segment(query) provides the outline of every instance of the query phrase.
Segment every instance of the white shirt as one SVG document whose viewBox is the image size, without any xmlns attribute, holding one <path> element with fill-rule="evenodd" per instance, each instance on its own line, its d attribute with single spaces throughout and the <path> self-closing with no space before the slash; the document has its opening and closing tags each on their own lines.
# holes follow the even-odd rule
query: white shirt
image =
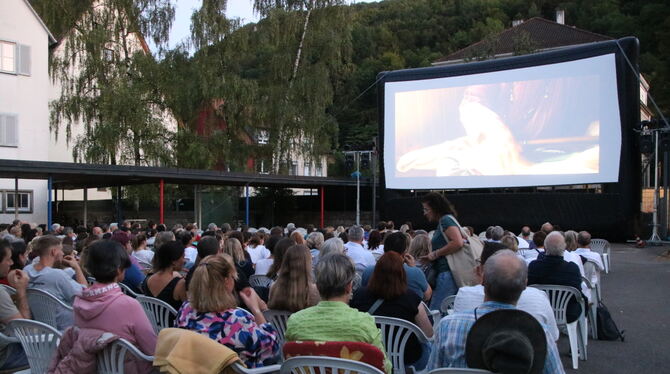
<svg viewBox="0 0 670 374">
<path fill-rule="evenodd" d="M 542 291 L 532 287 L 527 287 L 522 293 L 516 307 L 532 315 L 542 324 L 546 326 L 552 338 L 556 341 L 559 339 L 559 331 L 555 320 L 554 313 L 546 294 Z M 468 287 L 461 287 L 458 292 L 454 304 L 454 312 L 464 312 L 472 310 L 481 305 L 484 299 L 484 287 L 480 285 Z"/>
<path fill-rule="evenodd" d="M 580 255 L 574 252 L 569 251 L 565 250 L 563 258 L 566 261 L 575 263 L 578 267 L 580 271 L 581 276 L 586 276 L 583 264 Z M 589 301 L 591 301 L 591 293 L 589 289 L 584 282 L 581 282 L 581 289 L 582 293 L 586 296 Z"/>
<path fill-rule="evenodd" d="M 605 270 L 601 255 L 599 253 L 591 251 L 591 249 L 589 248 L 577 248 L 574 252 L 584 257 L 589 261 L 591 261 L 595 263 L 599 270 L 599 271 L 603 271 Z"/>
<path fill-rule="evenodd" d="M 246 249 L 250 256 L 252 263 L 256 264 L 259 260 L 266 259 L 270 257 L 271 256 L 271 252 L 263 245 L 258 245 L 254 247 L 248 245 Z"/>
<path fill-rule="evenodd" d="M 524 257 L 524 261 L 525 259 L 527 266 L 531 262 L 537 259 L 539 253 L 544 252 L 544 249 L 539 248 L 541 249 L 519 249 L 517 253 Z"/>
<path fill-rule="evenodd" d="M 271 258 L 267 258 L 265 259 L 260 259 L 255 265 L 255 275 L 267 275 L 268 272 L 274 261 L 275 260 Z"/>
<path fill-rule="evenodd" d="M 353 260 L 357 268 L 357 269 L 364 268 L 375 265 L 375 259 L 372 253 L 364 248 L 361 244 L 349 241 L 344 246 L 346 254 Z"/>
<path fill-rule="evenodd" d="M 154 256 L 154 252 L 150 250 L 145 249 L 143 250 L 137 251 L 133 251 L 132 256 L 135 257 L 142 266 L 143 269 L 150 268 L 152 265 L 152 260 Z"/>
<path fill-rule="evenodd" d="M 185 253 L 186 263 L 194 263 L 197 257 L 198 253 L 196 248 L 192 246 L 188 246 L 190 247 L 185 248 Z"/>
<path fill-rule="evenodd" d="M 527 249 L 529 248 L 529 244 L 526 240 L 519 236 L 518 238 L 517 236 L 518 245 L 518 249 Z"/>
</svg>

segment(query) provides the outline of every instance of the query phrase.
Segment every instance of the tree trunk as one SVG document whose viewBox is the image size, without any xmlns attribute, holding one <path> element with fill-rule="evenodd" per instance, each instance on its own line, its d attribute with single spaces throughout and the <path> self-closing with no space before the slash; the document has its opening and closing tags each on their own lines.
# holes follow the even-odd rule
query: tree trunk
<svg viewBox="0 0 670 374">
<path fill-rule="evenodd" d="M 301 38 L 294 63 L 293 71 L 290 83 L 291 87 L 293 82 L 296 77 L 299 65 L 304 42 L 305 39 L 311 13 L 314 6 L 314 0 L 312 0 L 307 11 L 304 24 L 303 26 L 303 30 Z"/>
</svg>

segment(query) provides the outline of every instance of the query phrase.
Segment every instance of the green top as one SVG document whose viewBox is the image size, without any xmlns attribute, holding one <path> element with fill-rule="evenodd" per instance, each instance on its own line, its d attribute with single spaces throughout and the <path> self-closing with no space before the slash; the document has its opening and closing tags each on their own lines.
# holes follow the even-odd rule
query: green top
<svg viewBox="0 0 670 374">
<path fill-rule="evenodd" d="M 374 317 L 369 314 L 350 307 L 345 303 L 337 301 L 321 301 L 317 305 L 292 314 L 288 320 L 285 335 L 285 341 L 352 341 L 369 343 L 379 348 L 384 354 L 384 364 L 386 373 L 392 373 L 392 365 L 387 356 L 382 341 L 381 332 L 375 323 Z"/>
<path fill-rule="evenodd" d="M 444 236 L 440 229 L 440 225 L 442 228 L 442 230 L 446 230 L 449 226 L 458 226 L 454 220 L 450 215 L 445 215 L 440 218 L 440 222 L 433 235 L 432 240 L 431 238 L 432 251 L 436 251 L 441 248 L 448 244 L 446 240 Z M 446 256 L 442 256 L 433 262 L 433 266 L 438 273 L 450 271 L 449 265 Z"/>
</svg>

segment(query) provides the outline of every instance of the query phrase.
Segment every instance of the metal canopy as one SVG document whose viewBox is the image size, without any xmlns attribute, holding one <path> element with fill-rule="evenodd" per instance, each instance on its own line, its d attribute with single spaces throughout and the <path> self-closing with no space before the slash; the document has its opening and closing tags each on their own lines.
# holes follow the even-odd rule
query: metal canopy
<svg viewBox="0 0 670 374">
<path fill-rule="evenodd" d="M 323 186 L 333 186 L 356 187 L 356 180 L 344 178 L 254 174 L 226 172 L 221 171 L 157 167 L 109 165 L 0 159 L 0 178 L 39 179 L 45 179 L 52 178 L 53 188 L 60 189 L 75 189 L 120 186 L 142 184 L 158 184 L 162 179 L 165 183 L 180 184 L 243 186 L 313 188 Z M 370 186 L 370 181 L 361 181 L 362 186 Z"/>
</svg>

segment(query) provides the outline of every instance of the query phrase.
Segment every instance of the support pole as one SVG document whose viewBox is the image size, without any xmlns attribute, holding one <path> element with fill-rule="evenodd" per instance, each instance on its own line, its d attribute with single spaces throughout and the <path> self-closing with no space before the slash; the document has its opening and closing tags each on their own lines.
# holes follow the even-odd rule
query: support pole
<svg viewBox="0 0 670 374">
<path fill-rule="evenodd" d="M 201 222 L 202 218 L 201 207 L 201 198 L 200 185 L 195 185 L 194 198 L 194 205 L 195 215 L 194 219 L 199 228 L 203 227 L 202 226 Z"/>
<path fill-rule="evenodd" d="M 377 171 L 376 161 L 377 153 L 375 148 L 371 153 L 370 156 L 372 172 L 372 219 L 371 226 L 374 228 L 377 220 L 376 215 L 376 201 L 377 195 L 376 197 L 377 189 L 376 187 Z"/>
<path fill-rule="evenodd" d="M 15 220 L 18 220 L 19 218 L 19 202 L 18 183 L 18 178 L 15 178 L 14 200 L 14 206 Z"/>
<path fill-rule="evenodd" d="M 116 220 L 120 227 L 122 218 L 121 205 L 121 186 L 117 186 L 116 205 Z"/>
<path fill-rule="evenodd" d="M 324 229 L 324 215 L 325 211 L 324 207 L 325 195 L 324 196 L 325 191 L 325 187 L 321 185 L 320 192 L 320 228 Z"/>
<path fill-rule="evenodd" d="M 159 207 L 159 222 L 160 224 L 164 224 L 164 181 L 165 180 L 161 179 L 159 185 L 160 194 Z"/>
<path fill-rule="evenodd" d="M 87 227 L 87 210 L 88 196 L 88 192 L 87 187 L 84 187 L 83 194 L 83 225 L 86 229 Z"/>
<path fill-rule="evenodd" d="M 48 184 L 47 189 L 48 187 L 47 195 L 48 199 L 47 214 L 47 227 L 49 231 L 53 222 L 52 199 L 52 191 L 53 183 L 52 176 L 48 176 Z"/>
<path fill-rule="evenodd" d="M 245 193 L 246 197 L 245 202 L 245 223 L 248 227 L 250 224 L 250 199 L 249 190 L 249 186 L 248 183 L 245 187 Z"/>
<path fill-rule="evenodd" d="M 658 170 L 659 148 L 659 132 L 657 129 L 655 132 L 655 144 L 654 167 L 655 185 L 654 196 L 653 217 L 652 237 L 647 241 L 649 242 L 658 244 L 662 241 L 658 233 L 658 219 L 659 197 L 659 181 Z"/>
<path fill-rule="evenodd" d="M 356 152 L 356 179 L 357 183 L 356 192 L 356 225 L 360 227 L 360 160 L 361 154 L 360 152 Z"/>
</svg>

